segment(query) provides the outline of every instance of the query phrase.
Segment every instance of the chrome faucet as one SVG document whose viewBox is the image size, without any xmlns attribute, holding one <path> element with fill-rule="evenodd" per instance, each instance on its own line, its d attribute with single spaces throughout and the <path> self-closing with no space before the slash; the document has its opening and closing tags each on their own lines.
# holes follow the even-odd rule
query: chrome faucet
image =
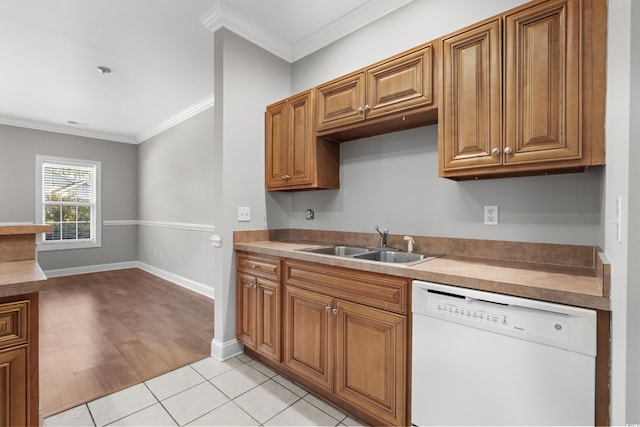
<svg viewBox="0 0 640 427">
<path fill-rule="evenodd" d="M 386 248 L 387 246 L 387 241 L 389 230 L 385 228 L 381 231 L 377 225 L 376 224 L 375 229 L 380 235 L 380 247 Z"/>
</svg>

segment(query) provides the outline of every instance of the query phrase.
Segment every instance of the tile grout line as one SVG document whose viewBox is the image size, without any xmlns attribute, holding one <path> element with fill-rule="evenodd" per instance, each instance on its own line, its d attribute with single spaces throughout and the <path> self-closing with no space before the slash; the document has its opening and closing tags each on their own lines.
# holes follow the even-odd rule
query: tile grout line
<svg viewBox="0 0 640 427">
<path fill-rule="evenodd" d="M 157 402 L 162 408 L 169 416 L 172 419 L 176 426 L 180 426 L 180 424 L 174 417 L 171 413 L 164 405 L 161 400 L 157 397 L 146 383 L 146 380 L 144 383 L 145 386 L 157 401 Z"/>
<path fill-rule="evenodd" d="M 89 406 L 88 403 L 84 403 L 86 404 L 82 404 L 87 407 L 86 408 L 93 423 L 94 427 L 97 427 L 97 424 Z"/>
</svg>

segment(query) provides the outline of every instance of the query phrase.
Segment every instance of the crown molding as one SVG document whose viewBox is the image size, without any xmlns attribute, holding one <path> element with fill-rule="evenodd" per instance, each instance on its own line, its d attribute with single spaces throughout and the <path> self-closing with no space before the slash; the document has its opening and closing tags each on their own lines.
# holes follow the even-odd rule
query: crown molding
<svg viewBox="0 0 640 427">
<path fill-rule="evenodd" d="M 209 108 L 214 105 L 214 95 L 212 94 L 189 107 L 185 110 L 152 128 L 136 136 L 129 136 L 85 129 L 62 125 L 55 125 L 47 123 L 29 120 L 19 119 L 4 116 L 0 116 L 0 124 L 37 130 L 64 134 L 130 144 L 139 144 Z"/>
<path fill-rule="evenodd" d="M 137 143 L 141 143 L 188 119 L 205 110 L 214 106 L 214 95 L 211 94 L 188 108 L 182 112 L 172 117 L 160 124 L 138 135 L 135 139 Z"/>
<path fill-rule="evenodd" d="M 306 38 L 296 43 L 292 46 L 292 63 L 312 53 L 325 47 L 330 44 L 367 25 L 413 2 L 415 0 L 373 0 L 365 3 L 332 23 L 313 33 Z"/>
<path fill-rule="evenodd" d="M 212 32 L 224 27 L 242 37 L 290 63 L 294 62 L 330 44 L 380 18 L 414 1 L 415 0 L 371 0 L 332 23 L 324 27 L 292 46 L 252 21 L 242 16 L 226 6 L 223 1 L 219 2 L 200 19 L 203 25 Z"/>
<path fill-rule="evenodd" d="M 277 56 L 291 63 L 292 59 L 291 46 L 256 23 L 244 17 L 230 9 L 221 2 L 218 2 L 212 9 L 202 16 L 200 20 L 203 25 L 212 32 L 224 27 Z"/>
<path fill-rule="evenodd" d="M 137 139 L 133 136 L 129 136 L 96 131 L 68 126 L 51 124 L 37 121 L 13 118 L 4 116 L 0 116 L 0 124 L 37 130 L 64 134 L 110 141 L 133 144 L 138 144 Z"/>
</svg>

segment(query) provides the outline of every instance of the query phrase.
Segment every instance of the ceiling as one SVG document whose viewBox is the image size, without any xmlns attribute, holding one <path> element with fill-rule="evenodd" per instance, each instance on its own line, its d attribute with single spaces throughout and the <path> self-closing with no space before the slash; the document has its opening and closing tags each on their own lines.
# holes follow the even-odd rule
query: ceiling
<svg viewBox="0 0 640 427">
<path fill-rule="evenodd" d="M 142 142 L 213 104 L 213 32 L 223 26 L 291 63 L 414 0 L 101 0 L 0 0 L 0 124 L 4 124 L 136 144 Z M 98 66 L 108 67 L 112 72 L 103 74 L 97 70 Z"/>
</svg>

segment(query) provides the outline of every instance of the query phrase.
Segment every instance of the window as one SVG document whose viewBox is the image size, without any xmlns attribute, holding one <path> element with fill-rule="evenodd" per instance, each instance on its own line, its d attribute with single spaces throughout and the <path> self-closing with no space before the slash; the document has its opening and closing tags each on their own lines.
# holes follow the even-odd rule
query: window
<svg viewBox="0 0 640 427">
<path fill-rule="evenodd" d="M 37 187 L 36 216 L 38 223 L 44 223 L 52 226 L 52 232 L 47 233 L 39 239 L 39 250 L 49 250 L 97 247 L 101 245 L 100 232 L 100 208 L 99 204 L 100 180 L 100 162 L 45 156 L 36 155 Z"/>
</svg>

